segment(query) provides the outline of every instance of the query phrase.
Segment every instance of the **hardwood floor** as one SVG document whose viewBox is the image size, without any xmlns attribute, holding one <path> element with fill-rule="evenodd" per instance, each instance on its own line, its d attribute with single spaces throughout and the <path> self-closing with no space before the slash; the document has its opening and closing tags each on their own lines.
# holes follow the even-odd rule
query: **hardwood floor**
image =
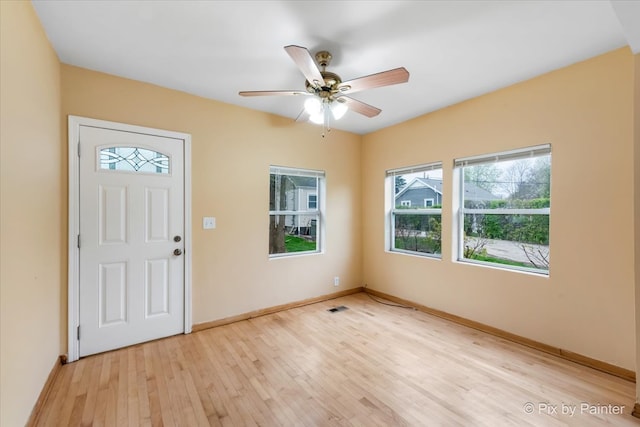
<svg viewBox="0 0 640 427">
<path fill-rule="evenodd" d="M 639 420 L 630 415 L 634 404 L 635 384 L 418 311 L 379 304 L 361 293 L 186 335 L 181 335 L 90 357 L 63 366 L 42 409 L 36 425 L 179 426 L 439 426 L 504 425 L 561 426 L 640 425 Z M 332 314 L 326 310 L 341 304 L 350 309 Z"/>
</svg>

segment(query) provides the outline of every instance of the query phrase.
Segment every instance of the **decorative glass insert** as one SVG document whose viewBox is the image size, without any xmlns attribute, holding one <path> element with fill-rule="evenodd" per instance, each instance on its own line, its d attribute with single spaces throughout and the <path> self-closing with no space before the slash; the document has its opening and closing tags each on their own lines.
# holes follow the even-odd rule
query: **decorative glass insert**
<svg viewBox="0 0 640 427">
<path fill-rule="evenodd" d="M 168 156 L 162 153 L 147 149 L 138 147 L 109 147 L 100 149 L 99 164 L 100 169 L 107 170 L 128 171 L 149 173 L 168 174 L 170 163 Z"/>
</svg>

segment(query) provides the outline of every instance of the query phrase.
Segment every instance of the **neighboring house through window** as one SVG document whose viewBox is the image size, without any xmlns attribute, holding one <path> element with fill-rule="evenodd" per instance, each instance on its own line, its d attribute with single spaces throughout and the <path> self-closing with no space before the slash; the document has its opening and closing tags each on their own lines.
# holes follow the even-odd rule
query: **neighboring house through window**
<svg viewBox="0 0 640 427">
<path fill-rule="evenodd" d="M 550 261 L 549 236 L 551 169 L 551 145 L 543 145 L 534 147 L 455 160 L 455 171 L 460 184 L 454 210 L 458 212 L 457 223 L 454 227 L 457 233 L 457 260 L 548 274 Z"/>
<path fill-rule="evenodd" d="M 442 192 L 442 163 L 438 162 L 424 165 L 390 170 L 386 172 L 387 180 L 388 196 L 387 200 L 388 212 L 387 231 L 388 241 L 387 248 L 392 251 L 430 256 L 439 258 L 441 254 L 441 220 Z"/>
<path fill-rule="evenodd" d="M 269 256 L 282 256 L 290 254 L 321 252 L 322 223 L 322 212 L 325 172 L 319 171 L 271 166 L 270 171 L 269 243 Z"/>
<path fill-rule="evenodd" d="M 317 208 L 317 194 L 308 194 L 307 197 L 307 209 L 312 210 L 318 209 Z"/>
</svg>

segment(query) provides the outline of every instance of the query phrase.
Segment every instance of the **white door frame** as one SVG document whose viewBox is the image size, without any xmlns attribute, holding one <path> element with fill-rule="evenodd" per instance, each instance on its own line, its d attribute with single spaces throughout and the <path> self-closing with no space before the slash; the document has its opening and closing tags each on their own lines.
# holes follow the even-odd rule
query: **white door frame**
<svg viewBox="0 0 640 427">
<path fill-rule="evenodd" d="M 78 329 L 80 308 L 79 303 L 79 270 L 80 266 L 78 242 L 80 218 L 79 174 L 80 168 L 78 152 L 79 147 L 80 126 L 90 126 L 136 133 L 180 139 L 184 141 L 184 334 L 190 333 L 192 328 L 191 242 L 192 236 L 191 205 L 191 138 L 190 134 L 131 125 L 70 115 L 68 119 L 68 338 L 68 350 L 67 361 L 72 362 L 79 359 L 79 342 L 77 333 Z"/>
</svg>

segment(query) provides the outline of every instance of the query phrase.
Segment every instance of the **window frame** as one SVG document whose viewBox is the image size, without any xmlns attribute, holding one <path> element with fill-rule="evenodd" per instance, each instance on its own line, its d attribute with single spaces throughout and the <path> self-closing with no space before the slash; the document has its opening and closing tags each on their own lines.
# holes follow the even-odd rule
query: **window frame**
<svg viewBox="0 0 640 427">
<path fill-rule="evenodd" d="M 464 228 L 465 214 L 494 215 L 546 215 L 551 223 L 551 208 L 498 208 L 494 209 L 476 208 L 465 208 L 464 171 L 465 167 L 475 166 L 529 158 L 540 158 L 548 155 L 551 161 L 552 152 L 550 143 L 535 146 L 463 158 L 455 159 L 453 163 L 454 173 L 454 198 L 454 213 L 453 230 L 454 236 L 453 261 L 463 263 L 519 272 L 533 273 L 548 277 L 551 268 L 547 269 L 511 265 L 488 261 L 476 260 L 464 257 L 464 246 L 465 232 Z M 550 247 L 550 229 L 548 238 Z M 549 199 L 549 206 L 551 202 L 551 193 Z M 549 178 L 551 181 L 551 170 Z"/>
<path fill-rule="evenodd" d="M 300 217 L 315 217 L 315 227 L 316 231 L 315 238 L 316 247 L 315 250 L 274 253 L 269 253 L 269 259 L 287 258 L 294 256 L 300 256 L 318 254 L 324 253 L 325 228 L 325 215 L 326 173 L 322 170 L 318 170 L 278 166 L 271 165 L 269 169 L 269 183 L 271 180 L 271 175 L 277 174 L 283 176 L 308 177 L 316 179 L 316 188 L 314 192 L 307 194 L 306 200 L 306 204 L 299 203 L 292 209 L 281 210 L 277 209 L 273 210 L 269 208 L 269 223 L 271 223 L 271 216 Z M 316 198 L 316 209 L 309 209 L 309 196 L 313 194 Z M 269 204 L 271 207 L 271 190 L 269 190 Z M 272 243 L 268 241 L 270 249 Z M 302 209 L 303 205 L 307 209 Z M 269 234 L 268 239 L 272 238 Z"/>
<path fill-rule="evenodd" d="M 443 162 L 438 161 L 413 166 L 390 169 L 385 172 L 386 182 L 385 198 L 386 212 L 386 227 L 385 250 L 388 252 L 417 256 L 438 260 L 442 259 L 442 246 L 439 253 L 431 253 L 411 250 L 400 248 L 396 248 L 396 215 L 403 215 L 439 216 L 442 225 L 442 208 L 413 207 L 410 200 L 400 201 L 401 208 L 396 207 L 395 176 L 432 171 L 441 171 L 442 176 L 441 180 L 444 181 L 444 177 Z M 442 230 L 440 230 L 440 242 L 442 242 Z"/>
</svg>

